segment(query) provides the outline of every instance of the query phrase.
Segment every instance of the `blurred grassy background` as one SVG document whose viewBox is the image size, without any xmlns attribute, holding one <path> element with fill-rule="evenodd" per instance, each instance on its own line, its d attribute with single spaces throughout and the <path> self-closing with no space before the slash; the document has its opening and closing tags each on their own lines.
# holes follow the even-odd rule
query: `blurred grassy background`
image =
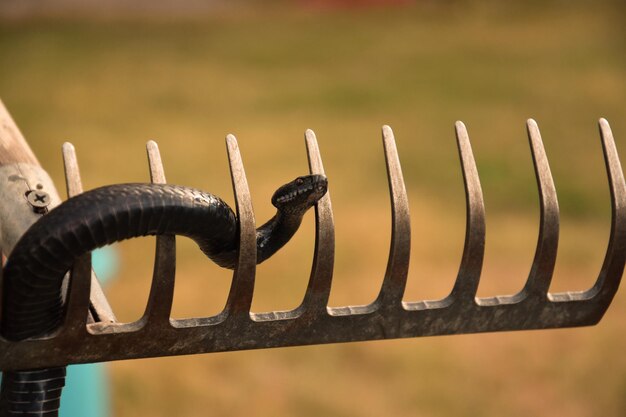
<svg viewBox="0 0 626 417">
<path fill-rule="evenodd" d="M 440 5 L 433 2 L 369 8 L 333 7 L 301 2 L 296 5 L 246 3 L 197 13 L 98 15 L 52 13 L 18 17 L 5 11 L 0 23 L 0 96 L 46 168 L 62 185 L 60 144 L 67 139 L 76 145 L 86 188 L 117 182 L 148 180 L 143 145 L 148 138 L 159 141 L 169 182 L 201 187 L 233 202 L 223 139 L 228 132 L 238 136 L 259 224 L 274 213 L 269 198 L 276 187 L 307 170 L 302 134 L 307 127 L 316 130 L 330 183 L 337 228 L 337 260 L 331 305 L 368 303 L 375 297 L 384 271 L 389 242 L 389 207 L 379 128 L 386 123 L 394 128 L 409 193 L 413 223 L 413 259 L 406 300 L 445 297 L 454 280 L 462 249 L 465 222 L 463 189 L 452 125 L 459 118 L 468 126 L 485 194 L 488 232 L 485 266 L 479 295 L 516 292 L 523 284 L 531 264 L 537 236 L 538 199 L 523 121 L 530 116 L 539 122 L 554 175 L 563 216 L 560 249 L 553 291 L 583 289 L 594 283 L 607 244 L 610 207 L 596 121 L 601 115 L 610 121 L 622 154 L 626 151 L 626 41 L 624 8 L 613 2 L 529 2 L 516 6 L 484 1 L 458 1 Z M 626 416 L 625 297 L 620 294 L 598 327 L 569 330 L 491 334 L 282 349 L 111 363 L 115 416 L 205 416 L 415 416 Z M 254 311 L 294 308 L 302 300 L 313 249 L 313 219 L 309 213 L 301 231 L 285 249 L 259 268 Z M 175 317 L 215 314 L 223 307 L 232 275 L 208 263 L 190 241 L 179 239 Z M 119 244 L 123 271 L 107 291 L 118 316 L 129 322 L 141 316 L 147 296 L 152 265 L 153 240 L 143 239 Z"/>
</svg>

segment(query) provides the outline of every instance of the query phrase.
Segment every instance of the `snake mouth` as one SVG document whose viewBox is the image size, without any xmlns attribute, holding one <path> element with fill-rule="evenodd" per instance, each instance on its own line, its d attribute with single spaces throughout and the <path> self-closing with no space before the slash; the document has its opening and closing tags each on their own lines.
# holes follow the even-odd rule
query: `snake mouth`
<svg viewBox="0 0 626 417">
<path fill-rule="evenodd" d="M 296 178 L 294 181 L 284 185 L 278 189 L 272 198 L 272 203 L 275 207 L 283 209 L 307 209 L 313 205 L 326 193 L 328 183 L 326 177 L 321 175 L 309 175 Z"/>
</svg>

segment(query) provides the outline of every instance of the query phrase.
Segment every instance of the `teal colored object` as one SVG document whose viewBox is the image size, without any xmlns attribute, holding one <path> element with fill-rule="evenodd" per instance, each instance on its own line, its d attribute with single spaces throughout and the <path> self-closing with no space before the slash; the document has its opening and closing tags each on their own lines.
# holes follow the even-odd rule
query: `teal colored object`
<svg viewBox="0 0 626 417">
<path fill-rule="evenodd" d="M 117 273 L 119 268 L 119 259 L 116 250 L 111 246 L 106 246 L 92 252 L 92 266 L 101 284 L 104 284 L 114 277 Z"/>
<path fill-rule="evenodd" d="M 106 370 L 104 364 L 72 365 L 67 367 L 66 385 L 62 393 L 61 406 L 59 414 L 60 417 L 74 417 L 79 416 L 102 417 L 106 417 L 110 416 L 110 400 Z"/>
<path fill-rule="evenodd" d="M 85 365 L 76 365 L 68 366 L 67 370 L 66 385 L 62 393 L 60 417 L 73 417 L 77 416 L 104 417 L 110 416 L 110 399 L 106 369 L 103 364 L 89 364 Z M 117 253 L 112 247 L 108 246 L 92 252 L 92 266 L 102 284 L 112 279 L 118 270 L 119 262 Z"/>
</svg>

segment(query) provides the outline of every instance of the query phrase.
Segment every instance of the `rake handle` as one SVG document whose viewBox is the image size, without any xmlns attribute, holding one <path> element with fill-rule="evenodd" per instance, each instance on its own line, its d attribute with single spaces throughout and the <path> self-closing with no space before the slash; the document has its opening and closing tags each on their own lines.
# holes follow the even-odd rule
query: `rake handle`
<svg viewBox="0 0 626 417">
<path fill-rule="evenodd" d="M 25 191 L 32 188 L 37 184 L 41 184 L 50 197 L 49 209 L 59 204 L 61 200 L 53 182 L 42 167 L 19 129 L 0 98 L 0 182 L 0 193 L 3 199 L 3 204 L 0 208 L 0 251 L 4 256 L 9 254 L 23 233 L 39 218 L 40 214 L 34 213 L 23 197 Z M 109 322 L 115 321 L 115 317 L 106 299 L 95 274 L 92 278 L 92 289 L 91 300 L 93 304 L 92 312 L 97 320 Z M 23 177 L 24 181 L 15 180 L 16 177 Z M 27 187 L 25 182 L 29 183 Z"/>
<path fill-rule="evenodd" d="M 18 163 L 25 163 L 40 166 L 39 162 L 20 131 L 8 112 L 1 99 L 0 101 L 0 166 L 8 165 Z"/>
<path fill-rule="evenodd" d="M 0 209 L 0 253 L 9 254 L 22 234 L 41 215 L 34 212 L 24 197 L 24 193 L 36 184 L 49 192 L 48 204 L 58 204 L 58 195 L 50 178 L 41 167 L 39 162 L 1 100 L 0 101 L 0 187 L 3 203 Z M 0 416 L 5 417 L 20 415 L 42 416 L 56 414 L 60 404 L 60 386 L 64 385 L 65 368 L 53 368 L 26 372 L 18 371 L 4 372 L 0 395 Z M 42 389 L 43 384 L 54 389 Z"/>
</svg>

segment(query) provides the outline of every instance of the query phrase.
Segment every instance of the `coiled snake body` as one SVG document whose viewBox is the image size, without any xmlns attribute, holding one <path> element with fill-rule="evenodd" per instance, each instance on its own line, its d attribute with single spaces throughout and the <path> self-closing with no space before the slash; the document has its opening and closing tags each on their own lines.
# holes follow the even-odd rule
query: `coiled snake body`
<svg viewBox="0 0 626 417">
<path fill-rule="evenodd" d="M 186 187 L 161 184 L 118 184 L 89 191 L 66 201 L 36 222 L 22 237 L 11 253 L 3 272 L 1 336 L 16 341 L 45 335 L 58 328 L 63 318 L 63 306 L 61 286 L 64 276 L 77 258 L 99 247 L 133 237 L 165 234 L 186 236 L 194 240 L 208 257 L 221 266 L 233 269 L 237 260 L 238 232 L 236 216 L 227 204 L 212 194 Z M 297 230 L 306 211 L 326 193 L 327 182 L 325 177 L 317 175 L 302 176 L 279 188 L 272 198 L 272 204 L 278 209 L 276 215 L 257 230 L 257 263 L 264 261 L 287 243 Z M 0 397 L 0 416 L 57 416 L 65 368 L 30 371 L 7 372 L 3 375 L 2 390 Z"/>
</svg>

